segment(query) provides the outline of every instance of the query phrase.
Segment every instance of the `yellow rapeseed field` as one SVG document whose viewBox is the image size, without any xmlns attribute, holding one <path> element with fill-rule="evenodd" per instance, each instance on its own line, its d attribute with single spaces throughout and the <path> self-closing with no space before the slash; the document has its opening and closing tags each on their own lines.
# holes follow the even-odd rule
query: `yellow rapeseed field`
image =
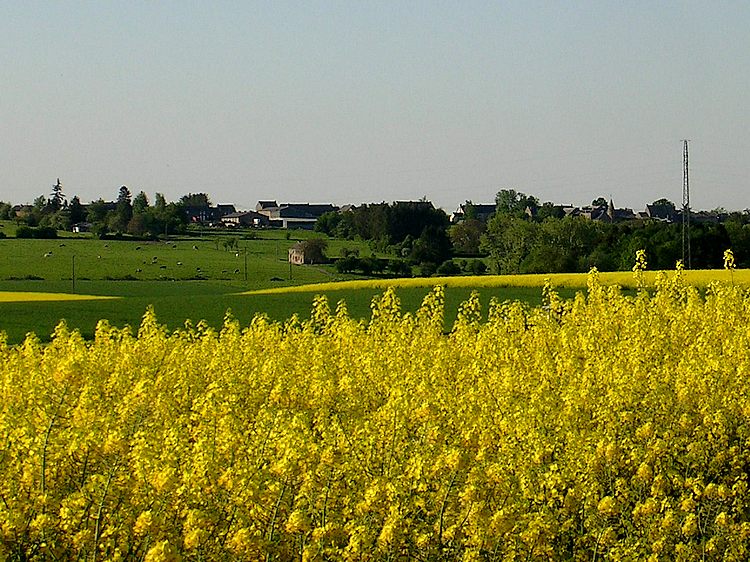
<svg viewBox="0 0 750 562">
<path fill-rule="evenodd" d="M 0 302 L 4 303 L 17 302 L 61 301 L 93 300 L 102 299 L 110 299 L 118 297 L 86 295 L 63 293 L 26 292 L 16 292 L 0 291 Z"/>
<path fill-rule="evenodd" d="M 462 305 L 450 334 L 443 333 L 443 288 L 434 288 L 416 314 L 402 313 L 391 289 L 373 300 L 371 321 L 352 320 L 342 303 L 332 311 L 324 298 L 316 298 L 310 320 L 274 323 L 259 315 L 244 329 L 229 316 L 220 331 L 200 324 L 169 333 L 148 310 L 137 332 L 99 322 L 93 342 L 60 324 L 48 346 L 31 337 L 18 347 L 0 343 L 0 558 L 22 560 L 461 560 L 747 560 L 750 556 L 750 294 L 736 283 L 713 283 L 701 294 L 677 272 L 630 297 L 591 273 L 586 291 L 567 302 L 546 286 L 544 307 L 495 302 L 484 311 L 476 294 Z"/>
<path fill-rule="evenodd" d="M 391 288 L 432 287 L 438 285 L 450 287 L 472 288 L 476 289 L 500 287 L 536 287 L 541 288 L 548 283 L 555 287 L 586 288 L 588 274 L 576 273 L 554 273 L 549 274 L 499 275 L 463 276 L 386 279 L 375 279 L 333 282 L 285 287 L 279 287 L 250 291 L 242 294 L 281 294 L 291 292 L 328 292 L 340 290 L 367 289 L 385 290 Z M 745 286 L 750 286 L 750 270 L 690 270 L 683 273 L 685 282 L 700 288 L 704 288 L 714 281 L 726 281 Z M 603 272 L 599 274 L 601 283 L 605 285 L 618 285 L 624 288 L 635 288 L 637 283 L 631 272 Z M 667 272 L 644 271 L 644 282 L 653 285 L 659 276 Z"/>
</svg>

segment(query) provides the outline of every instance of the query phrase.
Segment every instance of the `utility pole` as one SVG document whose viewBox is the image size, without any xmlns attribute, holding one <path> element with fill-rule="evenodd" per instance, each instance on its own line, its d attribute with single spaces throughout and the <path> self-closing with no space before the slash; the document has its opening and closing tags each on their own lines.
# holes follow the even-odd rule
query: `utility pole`
<svg viewBox="0 0 750 562">
<path fill-rule="evenodd" d="M 75 255 L 73 255 L 72 258 L 72 277 L 71 275 L 72 283 L 72 292 L 75 293 Z"/>
<path fill-rule="evenodd" d="M 690 204 L 688 154 L 688 140 L 683 140 L 684 145 L 683 152 L 683 196 L 682 219 L 682 256 L 683 264 L 687 269 L 691 268 L 690 228 Z"/>
</svg>

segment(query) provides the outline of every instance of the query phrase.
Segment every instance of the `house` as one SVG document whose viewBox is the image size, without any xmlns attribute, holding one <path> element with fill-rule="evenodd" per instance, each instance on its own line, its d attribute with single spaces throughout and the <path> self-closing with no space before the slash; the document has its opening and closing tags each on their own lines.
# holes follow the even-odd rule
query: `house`
<svg viewBox="0 0 750 562">
<path fill-rule="evenodd" d="M 33 212 L 33 205 L 13 205 L 11 216 L 17 218 L 21 219 L 29 215 Z"/>
<path fill-rule="evenodd" d="M 221 223 L 228 227 L 265 227 L 269 226 L 270 222 L 267 216 L 254 211 L 247 211 L 243 212 L 233 212 L 221 217 Z"/>
<path fill-rule="evenodd" d="M 710 223 L 717 224 L 725 221 L 727 217 L 726 213 L 719 213 L 715 211 L 700 211 L 696 212 L 691 212 L 689 217 L 691 222 L 698 223 Z"/>
<path fill-rule="evenodd" d="M 274 208 L 278 208 L 279 206 L 275 200 L 264 200 L 266 201 L 260 200 L 256 205 L 255 211 L 260 212 L 270 209 Z"/>
<path fill-rule="evenodd" d="M 289 262 L 294 265 L 302 265 L 306 263 L 305 258 L 305 245 L 301 242 L 297 242 L 288 250 Z"/>
<path fill-rule="evenodd" d="M 206 223 L 215 221 L 219 221 L 225 216 L 236 212 L 234 205 L 221 204 L 214 207 L 198 206 L 186 206 L 184 209 L 186 215 L 191 222 L 200 223 Z"/>
<path fill-rule="evenodd" d="M 677 212 L 673 204 L 652 204 L 650 205 L 646 205 L 646 216 L 650 219 L 666 222 L 674 222 L 677 217 Z"/>
<path fill-rule="evenodd" d="M 216 212 L 219 218 L 235 212 L 236 212 L 236 207 L 232 204 L 219 204 L 215 206 Z"/>
<path fill-rule="evenodd" d="M 611 198 L 608 205 L 592 206 L 588 206 L 581 209 L 581 215 L 594 221 L 606 222 L 610 223 L 630 220 L 634 220 L 638 218 L 632 209 L 624 208 L 620 209 L 616 209 Z"/>
<path fill-rule="evenodd" d="M 492 204 L 472 204 L 470 213 L 477 219 L 485 223 L 496 213 L 496 205 Z M 461 204 L 456 211 L 452 213 L 450 218 L 452 225 L 462 221 L 466 218 L 467 210 L 467 204 Z"/>
<path fill-rule="evenodd" d="M 320 216 L 326 213 L 337 211 L 339 208 L 331 204 L 290 203 L 284 203 L 277 205 L 275 201 L 259 201 L 255 208 L 257 212 L 267 217 L 271 226 L 275 226 L 283 228 L 293 228 L 312 229 Z"/>
</svg>

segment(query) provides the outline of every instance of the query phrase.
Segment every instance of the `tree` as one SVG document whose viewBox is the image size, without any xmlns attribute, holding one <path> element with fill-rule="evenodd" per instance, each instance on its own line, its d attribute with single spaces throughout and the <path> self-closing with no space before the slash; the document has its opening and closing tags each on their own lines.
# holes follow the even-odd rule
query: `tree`
<svg viewBox="0 0 750 562">
<path fill-rule="evenodd" d="M 325 252 L 328 246 L 327 240 L 320 238 L 311 238 L 302 243 L 304 251 L 305 259 L 311 263 L 325 263 L 327 259 Z"/>
<path fill-rule="evenodd" d="M 314 227 L 314 231 L 323 233 L 329 236 L 335 236 L 338 227 L 342 220 L 340 212 L 331 211 L 323 214 L 316 221 Z"/>
<path fill-rule="evenodd" d="M 469 220 L 478 219 L 477 209 L 471 200 L 466 200 L 463 207 L 464 213 L 464 221 Z"/>
<path fill-rule="evenodd" d="M 517 216 L 523 216 L 527 208 L 534 210 L 539 207 L 539 202 L 537 198 L 532 196 L 527 195 L 521 192 L 517 192 L 513 189 L 502 189 L 496 195 L 495 201 L 496 203 L 496 213 L 501 214 Z"/>
<path fill-rule="evenodd" d="M 137 236 L 141 236 L 146 234 L 148 226 L 147 225 L 147 213 L 134 213 L 127 226 L 127 232 L 132 235 Z"/>
<path fill-rule="evenodd" d="M 66 202 L 65 198 L 63 194 L 62 186 L 59 177 L 56 183 L 52 187 L 52 192 L 49 200 L 48 201 L 48 205 L 53 212 L 57 212 L 64 206 Z"/>
<path fill-rule="evenodd" d="M 165 197 L 162 193 L 156 192 L 155 197 L 154 208 L 159 212 L 164 212 L 166 208 L 167 204 Z"/>
<path fill-rule="evenodd" d="M 162 217 L 160 232 L 168 233 L 183 232 L 188 219 L 183 204 L 173 202 L 166 205 Z"/>
<path fill-rule="evenodd" d="M 675 208 L 675 204 L 671 201 L 665 198 L 660 198 L 652 203 L 653 206 L 664 206 L 669 207 L 674 210 Z"/>
<path fill-rule="evenodd" d="M 430 225 L 425 227 L 419 237 L 414 243 L 410 257 L 416 262 L 421 264 L 430 263 L 436 267 L 451 256 L 451 244 L 445 229 L 442 229 L 435 225 Z"/>
<path fill-rule="evenodd" d="M 538 224 L 516 216 L 498 213 L 488 222 L 486 233 L 482 237 L 481 249 L 489 254 L 490 263 L 494 273 L 513 274 L 521 273 L 521 263 L 526 259 L 535 243 L 539 228 Z"/>
<path fill-rule="evenodd" d="M 600 207 L 604 207 L 608 206 L 608 201 L 603 197 L 598 197 L 592 201 L 591 206 L 596 208 Z"/>
<path fill-rule="evenodd" d="M 32 206 L 32 212 L 40 215 L 44 212 L 47 202 L 46 198 L 42 194 L 34 199 Z"/>
<path fill-rule="evenodd" d="M 76 224 L 82 222 L 86 219 L 86 211 L 80 201 L 79 196 L 74 196 L 70 201 L 69 207 L 70 218 L 71 224 Z"/>
<path fill-rule="evenodd" d="M 476 255 L 480 253 L 481 236 L 486 231 L 486 225 L 481 221 L 475 218 L 470 218 L 451 226 L 448 230 L 448 234 L 453 248 L 456 253 L 468 255 Z"/>
<path fill-rule="evenodd" d="M 133 215 L 133 210 L 131 200 L 131 194 L 129 190 L 126 186 L 121 186 L 119 190 L 115 212 L 108 217 L 108 226 L 111 230 L 119 232 L 125 232 Z"/>
<path fill-rule="evenodd" d="M 132 210 L 134 215 L 137 215 L 146 213 L 149 207 L 149 203 L 147 195 L 141 190 L 135 197 L 132 202 Z"/>
<path fill-rule="evenodd" d="M 195 194 L 189 193 L 189 194 L 182 196 L 180 200 L 180 203 L 187 207 L 195 207 L 206 208 L 211 207 L 211 201 L 206 193 L 199 193 Z"/>
<path fill-rule="evenodd" d="M 92 202 L 88 206 L 87 215 L 87 221 L 93 224 L 101 223 L 105 222 L 107 213 L 108 212 L 107 205 L 102 198 Z"/>
<path fill-rule="evenodd" d="M 548 218 L 552 218 L 561 219 L 565 217 L 565 213 L 562 207 L 551 202 L 545 202 L 537 209 L 536 220 L 542 221 Z"/>
<path fill-rule="evenodd" d="M 12 204 L 4 202 L 0 202 L 0 220 L 11 220 L 12 210 Z"/>
<path fill-rule="evenodd" d="M 354 255 L 348 255 L 336 260 L 334 265 L 337 272 L 340 273 L 350 273 L 358 269 L 360 265 L 360 261 L 358 257 Z"/>
<path fill-rule="evenodd" d="M 117 202 L 118 205 L 127 205 L 132 211 L 131 196 L 130 190 L 124 185 L 119 188 Z"/>
</svg>

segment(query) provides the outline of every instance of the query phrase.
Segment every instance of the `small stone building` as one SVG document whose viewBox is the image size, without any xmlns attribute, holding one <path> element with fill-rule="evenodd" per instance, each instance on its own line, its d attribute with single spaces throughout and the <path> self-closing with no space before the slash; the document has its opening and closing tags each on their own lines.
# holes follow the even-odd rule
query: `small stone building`
<svg viewBox="0 0 750 562">
<path fill-rule="evenodd" d="M 305 245 L 301 242 L 297 242 L 290 248 L 288 252 L 289 258 L 289 263 L 296 265 L 302 265 L 306 263 L 305 254 Z"/>
</svg>

